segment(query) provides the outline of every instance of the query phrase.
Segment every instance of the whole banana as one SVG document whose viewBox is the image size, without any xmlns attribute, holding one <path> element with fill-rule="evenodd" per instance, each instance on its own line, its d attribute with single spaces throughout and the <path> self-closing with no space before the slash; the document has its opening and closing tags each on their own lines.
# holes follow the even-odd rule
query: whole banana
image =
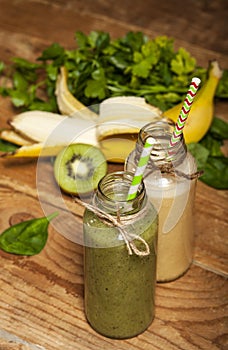
<svg viewBox="0 0 228 350">
<path fill-rule="evenodd" d="M 183 132 L 185 140 L 187 144 L 200 141 L 204 136 L 207 132 L 212 122 L 214 114 L 214 97 L 216 89 L 223 72 L 220 68 L 217 61 L 215 60 L 210 62 L 209 69 L 208 68 L 209 74 L 208 79 L 198 92 L 195 97 L 184 128 Z M 183 104 L 181 103 L 164 112 L 165 117 L 172 120 L 176 122 L 178 118 Z"/>
</svg>

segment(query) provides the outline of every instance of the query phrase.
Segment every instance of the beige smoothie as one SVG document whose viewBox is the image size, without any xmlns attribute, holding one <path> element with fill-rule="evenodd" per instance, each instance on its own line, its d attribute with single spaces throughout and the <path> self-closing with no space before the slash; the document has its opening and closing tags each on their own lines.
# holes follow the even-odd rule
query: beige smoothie
<svg viewBox="0 0 228 350">
<path fill-rule="evenodd" d="M 180 276 L 187 270 L 191 263 L 193 254 L 194 224 L 192 217 L 193 215 L 193 209 L 195 186 L 195 180 L 184 181 L 179 183 L 171 179 L 170 183 L 163 187 L 162 192 L 160 188 L 156 188 L 147 182 L 146 184 L 148 196 L 151 201 L 159 213 L 158 247 L 157 258 L 157 281 L 168 281 L 176 279 Z M 168 181 L 167 177 L 163 180 Z"/>
</svg>

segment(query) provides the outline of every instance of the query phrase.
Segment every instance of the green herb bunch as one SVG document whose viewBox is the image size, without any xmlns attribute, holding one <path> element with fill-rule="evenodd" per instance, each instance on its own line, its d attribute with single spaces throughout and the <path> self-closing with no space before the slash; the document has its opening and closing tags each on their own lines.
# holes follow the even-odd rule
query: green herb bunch
<svg viewBox="0 0 228 350">
<path fill-rule="evenodd" d="M 195 59 L 184 48 L 174 51 L 174 40 L 165 36 L 160 36 L 151 40 L 141 32 L 129 32 L 123 37 L 111 40 L 109 33 L 93 31 L 88 35 L 78 31 L 75 33 L 76 49 L 67 50 L 57 43 L 54 43 L 43 51 L 36 63 L 30 62 L 22 58 L 14 58 L 11 66 L 0 65 L 0 73 L 12 80 L 12 87 L 7 87 L 3 83 L 0 89 L 0 94 L 11 96 L 13 104 L 18 107 L 28 110 L 36 109 L 56 112 L 58 109 L 55 96 L 55 86 L 60 66 L 65 65 L 68 71 L 68 81 L 69 89 L 78 100 L 88 106 L 99 103 L 106 98 L 114 96 L 132 95 L 145 97 L 148 102 L 158 107 L 162 110 L 166 110 L 183 99 L 192 77 L 196 76 L 200 77 L 203 83 L 206 79 L 206 69 L 198 66 Z M 227 71 L 217 90 L 217 97 L 228 97 Z"/>
</svg>

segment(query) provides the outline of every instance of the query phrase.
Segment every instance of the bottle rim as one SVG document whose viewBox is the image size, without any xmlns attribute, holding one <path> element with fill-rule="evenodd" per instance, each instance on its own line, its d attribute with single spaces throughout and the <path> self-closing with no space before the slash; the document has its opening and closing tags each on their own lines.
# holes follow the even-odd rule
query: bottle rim
<svg viewBox="0 0 228 350">
<path fill-rule="evenodd" d="M 127 197 L 128 193 L 134 174 L 133 172 L 129 171 L 115 171 L 117 172 L 108 173 L 99 181 L 96 195 L 94 197 L 94 204 L 112 215 L 116 216 L 131 216 L 134 214 L 136 214 L 145 207 L 147 197 L 146 196 L 145 187 L 143 181 L 140 184 L 135 198 L 127 201 Z"/>
<path fill-rule="evenodd" d="M 124 199 L 110 198 L 105 192 L 104 194 L 105 186 L 110 185 L 110 182 L 114 180 L 119 181 L 121 180 L 127 182 L 130 188 L 132 180 L 134 176 L 134 172 L 128 171 L 122 170 L 124 171 L 117 171 L 110 173 L 107 174 L 99 181 L 98 186 L 98 190 L 107 201 L 114 202 L 126 202 L 126 198 Z M 127 202 L 132 202 L 143 194 L 145 190 L 145 187 L 143 181 L 142 181 L 138 188 L 138 190 L 135 199 L 128 200 Z"/>
<path fill-rule="evenodd" d="M 147 124 L 141 129 L 138 135 L 138 139 L 136 149 L 138 148 L 138 153 L 140 153 L 142 149 L 146 139 L 148 136 L 152 136 L 156 141 L 151 152 L 150 160 L 154 163 L 159 166 L 165 163 L 173 162 L 176 165 L 182 162 L 186 156 L 187 150 L 183 134 L 181 134 L 180 139 L 172 148 L 172 152 L 169 152 L 169 144 L 174 128 L 175 124 L 172 120 L 165 118 L 161 118 L 161 119 Z"/>
</svg>

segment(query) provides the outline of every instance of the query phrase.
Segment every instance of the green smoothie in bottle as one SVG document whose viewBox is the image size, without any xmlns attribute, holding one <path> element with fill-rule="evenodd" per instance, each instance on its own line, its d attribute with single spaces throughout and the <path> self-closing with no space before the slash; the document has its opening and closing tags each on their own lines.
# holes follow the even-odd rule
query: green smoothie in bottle
<svg viewBox="0 0 228 350">
<path fill-rule="evenodd" d="M 126 241 L 118 227 L 108 224 L 94 211 L 86 209 L 84 216 L 84 229 L 85 251 L 84 267 L 85 289 L 85 312 L 89 323 L 96 331 L 108 337 L 120 339 L 136 336 L 148 328 L 154 318 L 155 304 L 156 258 L 157 232 L 157 213 L 147 198 L 143 183 L 140 187 L 136 199 L 126 202 L 127 192 L 132 180 L 132 173 L 119 172 L 107 175 L 100 181 L 93 205 L 109 214 L 120 222 L 129 241 L 135 249 L 129 253 Z"/>
</svg>

